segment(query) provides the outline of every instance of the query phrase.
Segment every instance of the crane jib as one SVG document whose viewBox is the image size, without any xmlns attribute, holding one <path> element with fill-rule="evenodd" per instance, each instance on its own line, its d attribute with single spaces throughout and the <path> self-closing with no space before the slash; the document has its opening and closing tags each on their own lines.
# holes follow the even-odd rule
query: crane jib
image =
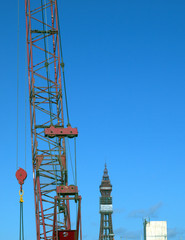
<svg viewBox="0 0 185 240">
<path fill-rule="evenodd" d="M 26 34 L 27 49 L 28 75 L 30 111 L 31 139 L 33 176 L 34 197 L 36 226 L 37 240 L 82 240 L 81 213 L 81 197 L 78 193 L 77 182 L 75 173 L 74 181 L 75 185 L 68 185 L 72 181 L 69 174 L 73 173 L 73 167 L 67 164 L 68 158 L 67 156 L 70 145 L 74 143 L 74 151 L 72 150 L 75 160 L 75 169 L 76 171 L 76 138 L 78 134 L 77 128 L 72 128 L 70 124 L 67 101 L 64 68 L 64 64 L 62 50 L 60 29 L 57 0 L 25 0 Z M 74 138 L 74 141 L 68 141 L 68 138 Z M 65 107 L 62 105 L 66 103 Z"/>
</svg>

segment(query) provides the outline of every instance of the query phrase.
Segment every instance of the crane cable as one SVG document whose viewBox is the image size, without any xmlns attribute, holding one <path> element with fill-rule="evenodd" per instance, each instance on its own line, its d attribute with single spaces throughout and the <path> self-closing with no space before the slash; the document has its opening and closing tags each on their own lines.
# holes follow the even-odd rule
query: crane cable
<svg viewBox="0 0 185 240">
<path fill-rule="evenodd" d="M 17 140 L 16 157 L 16 170 L 17 168 L 16 176 L 17 178 L 17 171 L 18 173 L 21 169 L 18 170 L 19 160 L 18 162 L 19 156 L 18 152 L 19 148 L 19 21 L 20 23 L 19 18 L 19 0 L 18 1 L 18 11 L 17 28 Z M 21 188 L 19 192 L 20 198 L 20 225 L 19 236 L 19 240 L 24 240 L 24 231 L 23 214 L 23 197 L 24 191 L 22 190 L 22 186 L 21 184 Z M 26 79 L 25 81 L 25 169 L 26 167 Z"/>
<path fill-rule="evenodd" d="M 27 66 L 26 51 L 26 40 L 25 43 L 25 171 L 26 169 L 26 159 L 27 161 L 26 157 L 27 158 L 26 154 L 26 150 L 27 144 L 26 145 L 27 141 L 26 142 L 27 138 L 27 130 L 26 132 L 27 124 L 27 114 L 26 116 L 27 110 L 27 106 L 26 108 L 27 104 L 26 106 L 27 100 L 27 73 L 26 75 L 27 70 Z"/>
<path fill-rule="evenodd" d="M 68 124 L 66 125 L 70 126 L 69 114 L 68 107 L 67 96 L 66 85 L 64 69 L 63 55 L 61 39 L 60 26 L 59 16 L 58 11 L 58 5 L 56 0 L 56 6 L 55 6 L 57 10 L 58 29 L 59 37 L 60 52 L 61 58 L 61 63 L 63 78 L 64 89 L 65 97 L 66 108 L 67 116 L 67 120 Z M 72 169 L 73 179 L 76 186 L 77 186 L 77 172 L 76 165 L 77 167 L 76 162 L 76 138 L 74 138 L 74 147 L 75 163 L 75 174 L 74 172 L 72 164 L 72 160 L 71 157 L 69 141 L 68 140 L 69 153 L 71 165 Z"/>
<path fill-rule="evenodd" d="M 66 85 L 65 78 L 64 67 L 63 56 L 62 47 L 61 40 L 60 25 L 59 18 L 58 9 L 58 5 L 56 0 L 56 6 L 55 6 L 57 10 L 57 14 L 58 26 L 59 39 L 60 49 L 61 59 L 61 63 L 63 78 L 64 87 L 65 99 L 66 106 L 67 118 L 67 122 L 68 122 L 67 126 L 70 126 L 69 114 L 68 107 L 67 96 Z"/>
<path fill-rule="evenodd" d="M 64 91 L 65 95 L 65 99 L 67 115 L 67 118 L 68 124 L 66 125 L 70 126 L 69 114 L 68 107 L 67 96 L 66 85 L 64 69 L 63 55 L 61 39 L 60 26 L 59 16 L 58 11 L 58 5 L 56 0 L 57 15 L 58 25 L 59 41 L 60 47 L 61 63 L 63 77 Z M 72 161 L 71 157 L 69 141 L 68 142 L 69 152 L 71 164 L 73 177 L 74 182 L 77 187 L 77 169 L 76 165 L 77 167 L 76 158 L 76 136 L 74 139 L 74 146 L 75 168 L 75 174 L 74 172 L 72 164 Z"/>
<path fill-rule="evenodd" d="M 19 236 L 19 240 L 24 240 L 24 230 L 23 215 L 23 201 L 24 203 L 23 198 L 24 191 L 22 189 L 22 193 L 21 191 L 19 191 L 20 199 L 20 229 Z"/>
<path fill-rule="evenodd" d="M 74 139 L 74 148 L 75 162 L 75 184 L 77 187 L 77 166 L 76 153 L 76 136 Z"/>
<path fill-rule="evenodd" d="M 19 9 L 20 7 L 19 0 L 18 1 L 18 10 L 17 27 L 17 134 L 16 138 L 17 142 L 16 151 L 16 167 L 17 171 L 20 163 L 19 162 L 19 44 L 20 46 L 19 39 L 19 32 L 20 34 L 19 28 L 20 30 Z M 26 129 L 27 125 L 26 124 L 27 119 L 26 118 L 26 107 L 27 89 L 27 85 L 26 70 L 26 66 L 25 69 L 25 170 L 26 168 L 26 136 L 27 138 Z M 26 65 L 26 56 L 25 57 L 25 67 Z M 25 55 L 26 55 L 26 51 L 25 50 Z"/>
<path fill-rule="evenodd" d="M 18 169 L 18 149 L 19 145 L 18 138 L 19 134 L 18 136 L 18 122 L 19 118 L 18 120 L 19 106 L 18 104 L 19 100 L 19 0 L 18 1 L 18 17 L 17 22 L 18 20 L 17 27 L 17 141 L 16 156 L 16 169 Z"/>
<path fill-rule="evenodd" d="M 75 175 L 73 167 L 72 158 L 71 154 L 70 145 L 68 138 L 65 139 L 68 141 L 66 141 L 68 148 L 69 154 L 67 154 L 66 158 L 67 156 L 67 160 L 69 157 L 71 166 L 72 174 L 74 183 L 75 185 Z"/>
</svg>

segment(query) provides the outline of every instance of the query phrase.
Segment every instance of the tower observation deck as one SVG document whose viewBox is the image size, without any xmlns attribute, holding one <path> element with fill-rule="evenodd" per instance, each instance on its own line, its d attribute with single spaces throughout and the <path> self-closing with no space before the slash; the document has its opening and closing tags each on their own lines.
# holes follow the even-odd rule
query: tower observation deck
<svg viewBox="0 0 185 240">
<path fill-rule="evenodd" d="M 100 187 L 100 191 L 101 195 L 100 200 L 100 211 L 99 211 L 101 216 L 100 219 L 100 227 L 99 240 L 113 240 L 114 238 L 112 223 L 112 215 L 113 211 L 112 202 L 112 198 L 111 194 L 112 190 L 112 186 L 110 182 L 107 167 L 105 163 L 105 167 L 103 176 Z"/>
</svg>

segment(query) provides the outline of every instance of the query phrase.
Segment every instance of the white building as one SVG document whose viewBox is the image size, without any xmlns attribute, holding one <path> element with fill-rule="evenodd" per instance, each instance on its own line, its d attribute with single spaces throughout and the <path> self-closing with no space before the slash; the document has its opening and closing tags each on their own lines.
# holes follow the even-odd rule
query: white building
<svg viewBox="0 0 185 240">
<path fill-rule="evenodd" d="M 165 221 L 145 221 L 144 224 L 144 240 L 167 240 L 167 222 Z"/>
</svg>

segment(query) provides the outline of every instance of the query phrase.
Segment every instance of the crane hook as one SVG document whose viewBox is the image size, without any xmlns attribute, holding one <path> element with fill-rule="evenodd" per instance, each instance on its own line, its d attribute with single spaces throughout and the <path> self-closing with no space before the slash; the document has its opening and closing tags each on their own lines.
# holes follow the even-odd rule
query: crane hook
<svg viewBox="0 0 185 240">
<path fill-rule="evenodd" d="M 20 203 L 21 203 L 25 202 L 23 200 L 24 191 L 23 190 L 19 190 L 20 199 Z"/>
</svg>

